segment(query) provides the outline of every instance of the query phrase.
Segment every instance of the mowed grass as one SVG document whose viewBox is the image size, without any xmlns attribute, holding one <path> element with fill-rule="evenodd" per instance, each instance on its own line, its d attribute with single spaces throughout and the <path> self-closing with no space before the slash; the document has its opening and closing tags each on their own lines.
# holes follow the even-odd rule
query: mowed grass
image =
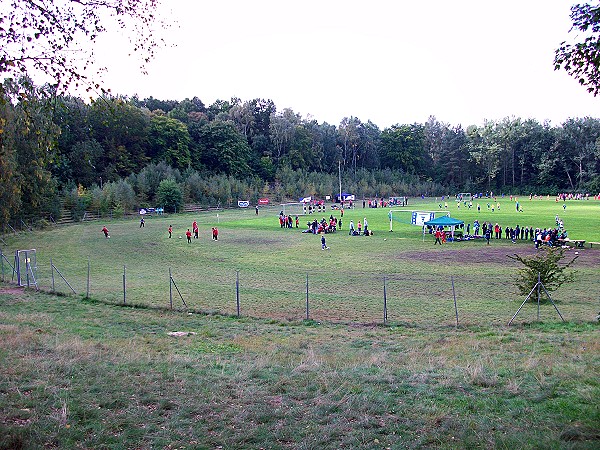
<svg viewBox="0 0 600 450">
<path fill-rule="evenodd" d="M 135 220 L 106 222 L 112 239 L 103 239 L 99 221 L 4 238 L 8 255 L 15 249 L 37 248 L 38 282 L 46 291 L 51 285 L 50 258 L 79 294 L 73 295 L 55 272 L 57 295 L 18 290 L 8 283 L 0 284 L 0 448 L 300 448 L 597 448 L 600 444 L 600 351 L 597 320 L 600 249 L 579 250 L 577 281 L 552 295 L 566 320 L 563 324 L 551 304 L 542 304 L 538 323 L 536 304 L 526 305 L 513 326 L 506 325 L 523 300 L 511 283 L 519 267 L 506 254 L 534 252 L 531 243 L 504 241 L 451 243 L 440 247 L 414 227 L 396 222 L 390 234 L 386 209 L 347 209 L 342 232 L 326 236 L 330 250 L 321 251 L 319 237 L 279 228 L 276 210 L 232 211 L 147 219 L 143 230 Z M 449 202 L 454 217 L 511 225 L 552 226 L 558 213 L 573 238 L 600 240 L 600 202 L 567 202 L 567 209 L 552 201 L 523 201 L 524 213 L 517 213 L 509 199 L 504 199 L 498 212 L 459 209 Z M 349 220 L 360 221 L 366 216 L 374 237 L 348 237 Z M 187 312 L 174 290 L 175 311 L 169 308 L 169 268 L 188 306 Z M 198 219 L 202 236 L 188 245 L 183 232 Z M 388 303 L 388 326 L 382 326 L 384 276 Z M 461 326 L 455 327 L 452 281 L 454 281 Z M 239 271 L 241 318 L 237 318 L 235 284 Z M 437 210 L 437 202 L 423 202 L 408 209 Z M 306 318 L 306 275 L 309 279 L 310 319 Z M 85 299 L 88 260 L 91 274 L 90 299 Z M 127 305 L 123 307 L 123 265 L 126 269 Z M 211 241 L 210 227 L 219 226 L 219 242 Z M 177 338 L 168 334 L 173 330 L 195 333 Z M 173 240 L 166 237 L 169 223 L 176 229 Z"/>
<path fill-rule="evenodd" d="M 319 321 L 354 323 L 373 323 L 383 321 L 384 277 L 389 321 L 393 323 L 416 323 L 445 326 L 455 322 L 454 299 L 456 295 L 460 319 L 466 324 L 504 324 L 511 318 L 522 300 L 513 283 L 520 265 L 506 256 L 515 254 L 526 255 L 536 252 L 531 242 L 494 240 L 489 247 L 481 240 L 433 246 L 433 236 L 422 236 L 420 228 L 394 221 L 394 232 L 389 233 L 388 209 L 363 209 L 359 203 L 357 208 L 345 210 L 342 231 L 326 236 L 329 250 L 321 251 L 320 236 L 302 233 L 308 219 L 341 215 L 337 210 L 300 217 L 300 229 L 280 229 L 278 222 L 278 207 L 263 209 L 257 217 L 252 209 L 148 218 L 143 229 L 136 220 L 83 223 L 72 226 L 6 237 L 8 246 L 2 249 L 11 259 L 14 249 L 36 248 L 37 252 L 37 282 L 45 291 L 52 288 L 50 259 L 79 295 L 86 296 L 88 261 L 90 266 L 89 297 L 106 302 L 170 308 L 172 295 L 174 307 L 197 311 L 230 315 L 238 312 L 236 285 L 238 278 L 240 315 L 298 321 L 306 317 L 307 276 L 309 296 L 309 318 Z M 569 201 L 566 208 L 553 200 L 520 200 L 524 212 L 516 212 L 514 200 L 498 199 L 501 209 L 487 210 L 487 200 L 480 201 L 481 211 L 471 209 L 448 202 L 453 216 L 472 223 L 475 218 L 506 226 L 554 227 L 556 214 L 561 217 L 571 237 L 600 242 L 600 201 Z M 597 290 L 600 249 L 579 250 L 577 282 L 557 291 L 553 297 L 567 320 L 590 321 L 597 315 Z M 373 237 L 349 237 L 347 231 L 351 219 L 356 224 L 367 216 Z M 411 201 L 405 216 L 408 221 L 410 210 L 439 210 L 440 201 Z M 200 225 L 200 238 L 187 244 L 185 233 L 195 219 Z M 537 320 L 537 308 L 528 305 L 519 316 L 525 321 Z M 55 291 L 63 293 L 72 291 L 55 271 Z M 559 318 L 553 307 L 543 307 L 540 318 L 547 320 Z M 210 229 L 219 226 L 219 242 L 212 241 Z M 106 223 L 112 239 L 104 239 L 100 230 Z M 168 239 L 167 228 L 171 223 L 174 228 L 173 239 Z M 9 266 L 4 264 L 5 276 L 11 276 Z M 170 290 L 169 269 L 175 283 Z M 123 274 L 127 280 L 125 296 L 123 290 Z M 575 255 L 575 250 L 568 250 L 568 259 Z"/>
</svg>

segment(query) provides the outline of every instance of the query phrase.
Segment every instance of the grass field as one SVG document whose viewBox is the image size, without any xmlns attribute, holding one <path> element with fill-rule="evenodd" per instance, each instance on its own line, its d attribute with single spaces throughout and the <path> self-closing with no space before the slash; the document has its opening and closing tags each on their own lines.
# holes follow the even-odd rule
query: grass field
<svg viewBox="0 0 600 450">
<path fill-rule="evenodd" d="M 126 277 L 126 302 L 135 305 L 170 306 L 169 272 L 190 310 L 226 314 L 237 314 L 236 280 L 239 275 L 239 299 L 241 315 L 263 318 L 300 320 L 306 317 L 306 287 L 308 275 L 309 295 L 309 317 L 317 321 L 369 323 L 383 321 L 383 290 L 385 277 L 388 321 L 402 323 L 424 322 L 443 326 L 455 322 L 453 298 L 455 294 L 464 324 L 507 323 L 522 299 L 512 282 L 520 265 L 506 256 L 532 254 L 535 250 L 531 242 L 499 240 L 486 247 L 484 240 L 452 243 L 434 247 L 432 235 L 422 236 L 420 228 L 396 222 L 390 234 L 387 209 L 357 209 L 345 211 L 343 231 L 327 236 L 328 251 L 321 251 L 320 237 L 280 228 L 277 219 L 278 209 L 263 210 L 257 217 L 252 210 L 226 211 L 169 217 L 149 218 L 142 229 L 134 219 L 107 223 L 112 239 L 104 239 L 100 230 L 103 223 L 95 222 L 8 237 L 8 246 L 2 250 L 10 256 L 15 249 L 35 248 L 37 252 L 37 281 L 46 291 L 52 288 L 50 259 L 79 295 L 86 295 L 88 260 L 90 264 L 90 297 L 115 304 L 124 302 L 123 273 Z M 452 215 L 471 223 L 476 218 L 505 226 L 524 225 L 553 227 L 558 213 L 572 238 L 600 241 L 600 201 L 569 201 L 566 210 L 554 201 L 524 201 L 522 213 L 516 213 L 513 201 L 500 199 L 501 209 L 491 213 L 483 203 L 481 212 L 449 205 Z M 600 247 L 579 251 L 577 282 L 557 292 L 554 296 L 569 320 L 591 320 L 597 312 L 598 300 L 594 293 L 598 278 Z M 349 237 L 347 231 L 350 219 L 356 223 L 366 217 L 375 235 L 371 237 Z M 187 245 L 184 233 L 195 219 L 200 224 L 200 238 Z M 71 290 L 55 271 L 55 290 L 66 294 Z M 438 202 L 415 204 L 416 209 L 427 210 L 438 209 Z M 179 295 L 173 286 L 173 303 L 176 308 L 184 307 Z M 212 226 L 219 226 L 220 238 L 216 243 L 211 238 Z M 545 308 L 540 312 L 548 319 L 557 315 L 553 308 Z M 531 308 L 522 312 L 525 320 L 533 319 Z M 174 238 L 167 239 L 167 227 L 174 226 Z M 306 218 L 302 218 L 300 227 L 305 228 Z M 6 276 L 12 274 L 5 263 Z"/>
<path fill-rule="evenodd" d="M 506 325 L 523 300 L 512 284 L 518 265 L 505 255 L 534 253 L 531 243 L 500 240 L 489 246 L 479 241 L 457 242 L 434 247 L 431 235 L 423 238 L 418 228 L 396 222 L 390 234 L 386 209 L 346 209 L 343 228 L 367 216 L 374 237 L 349 237 L 345 231 L 326 236 L 330 251 L 321 251 L 319 237 L 279 228 L 276 210 L 228 211 L 147 219 L 143 230 L 132 220 L 106 222 L 112 239 L 103 239 L 99 221 L 4 237 L 3 253 L 10 255 L 17 249 L 36 248 L 39 286 L 51 289 L 50 258 L 79 294 L 65 297 L 69 289 L 55 273 L 57 296 L 20 290 L 9 283 L 0 284 L 0 448 L 598 448 L 600 442 L 599 394 L 600 352 L 598 333 L 600 248 L 578 250 L 577 281 L 552 295 L 567 322 L 562 323 L 551 305 L 543 304 L 539 323 L 536 304 L 526 305 L 511 328 Z M 448 203 L 452 216 L 471 222 L 476 218 L 502 224 L 552 227 L 558 213 L 572 238 L 600 242 L 600 201 L 562 202 L 521 200 L 524 212 L 516 212 L 512 201 L 502 198 L 500 211 L 470 210 Z M 175 311 L 169 311 L 169 269 L 188 306 L 187 313 L 175 292 Z M 201 237 L 188 245 L 183 233 L 197 219 Z M 385 276 L 389 325 L 383 328 L 383 280 Z M 451 280 L 455 285 L 461 327 L 456 328 Z M 236 318 L 236 276 L 239 270 L 241 318 Z M 418 210 L 439 209 L 436 201 L 408 206 Z M 309 280 L 310 319 L 306 322 L 306 276 Z M 123 307 L 123 266 L 126 274 L 128 307 Z M 85 298 L 88 260 L 91 274 L 90 299 Z M 219 242 L 211 241 L 210 227 L 219 226 Z M 196 333 L 180 337 L 169 336 L 171 330 Z M 168 224 L 175 226 L 174 239 L 167 239 Z M 11 279 L 5 262 L 4 277 Z"/>
</svg>

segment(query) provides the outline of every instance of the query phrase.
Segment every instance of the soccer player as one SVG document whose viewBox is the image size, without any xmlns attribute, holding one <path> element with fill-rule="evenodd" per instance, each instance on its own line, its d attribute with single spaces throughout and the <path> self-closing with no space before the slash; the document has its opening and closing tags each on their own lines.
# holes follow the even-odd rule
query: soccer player
<svg viewBox="0 0 600 450">
<path fill-rule="evenodd" d="M 168 231 L 169 235 L 169 238 L 173 237 L 172 236 L 172 225 L 169 225 Z"/>
<path fill-rule="evenodd" d="M 438 228 L 436 231 L 435 229 L 435 240 L 433 243 L 433 245 L 439 244 L 442 245 L 442 240 L 441 242 L 440 237 L 442 237 L 442 234 Z"/>
<path fill-rule="evenodd" d="M 104 233 L 106 239 L 107 237 L 107 240 L 110 236 L 109 235 L 109 231 L 106 226 L 104 226 L 101 231 Z"/>
<path fill-rule="evenodd" d="M 321 237 L 322 250 L 329 249 L 329 248 L 326 244 L 326 239 L 324 233 Z"/>
<path fill-rule="evenodd" d="M 192 234 L 189 228 L 188 228 L 186 232 L 187 242 L 190 243 L 191 243 L 191 238 Z"/>
</svg>

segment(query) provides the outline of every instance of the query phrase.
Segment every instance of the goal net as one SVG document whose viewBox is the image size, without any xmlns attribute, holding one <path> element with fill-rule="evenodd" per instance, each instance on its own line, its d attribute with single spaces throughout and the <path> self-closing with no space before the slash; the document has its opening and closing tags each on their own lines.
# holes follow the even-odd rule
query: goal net
<svg viewBox="0 0 600 450">
<path fill-rule="evenodd" d="M 309 208 L 309 204 L 300 202 L 296 203 L 285 203 L 280 205 L 280 211 L 285 215 L 289 215 L 294 216 L 299 215 L 304 215 L 308 214 Z"/>
<path fill-rule="evenodd" d="M 458 193 L 456 196 L 456 201 L 459 202 L 468 202 L 472 201 L 472 194 L 470 193 Z"/>
</svg>

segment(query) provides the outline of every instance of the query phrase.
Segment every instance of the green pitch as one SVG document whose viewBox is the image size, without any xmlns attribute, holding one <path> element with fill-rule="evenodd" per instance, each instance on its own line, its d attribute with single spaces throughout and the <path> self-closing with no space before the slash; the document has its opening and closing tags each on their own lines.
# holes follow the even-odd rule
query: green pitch
<svg viewBox="0 0 600 450">
<path fill-rule="evenodd" d="M 103 301 L 169 307 L 169 269 L 188 307 L 196 311 L 237 314 L 235 283 L 239 276 L 241 315 L 296 320 L 306 316 L 306 277 L 309 285 L 310 317 L 318 320 L 352 322 L 380 322 L 382 318 L 383 286 L 385 279 L 390 321 L 447 324 L 454 321 L 451 284 L 453 280 L 464 319 L 473 323 L 506 323 L 521 300 L 512 282 L 520 266 L 505 256 L 513 253 L 528 254 L 535 251 L 531 242 L 495 240 L 487 247 L 482 239 L 434 247 L 432 235 L 423 236 L 420 227 L 394 222 L 394 232 L 389 232 L 388 208 L 362 208 L 361 201 L 356 209 L 345 209 L 342 230 L 326 236 L 330 251 L 322 252 L 320 237 L 302 232 L 308 220 L 341 216 L 336 209 L 299 217 L 299 229 L 280 229 L 277 207 L 262 208 L 257 216 L 253 208 L 147 218 L 143 229 L 137 219 L 92 222 L 5 237 L 8 245 L 2 250 L 11 257 L 15 249 L 36 248 L 38 262 L 37 282 L 44 290 L 51 290 L 50 258 L 80 296 L 87 293 L 87 267 L 90 263 L 90 296 Z M 514 200 L 498 198 L 493 211 L 487 207 L 488 199 L 474 200 L 472 209 L 452 201 L 447 202 L 451 216 L 471 223 L 476 219 L 508 226 L 554 227 L 557 214 L 561 218 L 571 238 L 600 242 L 600 202 L 591 200 L 560 202 L 519 198 L 522 211 L 517 211 Z M 593 292 L 597 287 L 597 267 L 600 251 L 589 247 L 579 251 L 578 282 L 557 292 L 557 301 L 569 299 L 563 306 L 566 317 L 585 320 L 592 317 Z M 411 200 L 406 210 L 446 210 L 441 199 Z M 363 221 L 366 216 L 374 237 L 348 236 L 349 223 Z M 188 245 L 185 233 L 195 219 L 199 223 L 200 236 Z M 71 291 L 55 272 L 55 290 L 66 293 Z M 211 227 L 219 227 L 219 241 L 212 241 Z M 106 240 L 100 230 L 104 224 L 109 228 L 111 238 Z M 176 292 L 173 297 L 175 308 L 184 306 Z M 10 278 L 10 268 L 4 263 L 4 276 Z M 168 226 L 173 224 L 173 238 L 168 238 Z M 122 288 L 124 273 L 126 280 L 125 297 Z M 548 316 L 554 319 L 555 313 L 549 309 Z"/>
</svg>

